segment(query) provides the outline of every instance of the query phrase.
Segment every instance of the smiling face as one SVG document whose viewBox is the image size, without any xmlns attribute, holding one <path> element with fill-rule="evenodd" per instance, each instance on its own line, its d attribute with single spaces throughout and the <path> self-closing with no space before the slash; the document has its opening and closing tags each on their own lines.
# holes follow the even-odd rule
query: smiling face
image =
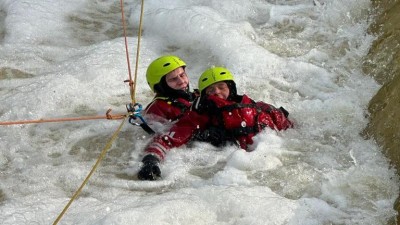
<svg viewBox="0 0 400 225">
<path fill-rule="evenodd" d="M 189 82 L 188 77 L 185 71 L 182 67 L 180 67 L 172 71 L 166 75 L 166 82 L 169 87 L 175 90 L 181 90 L 186 91 L 188 88 Z"/>
<path fill-rule="evenodd" d="M 223 99 L 227 99 L 230 93 L 230 90 L 226 82 L 222 81 L 220 82 L 218 82 L 209 86 L 205 89 L 205 93 L 208 95 L 213 95 Z"/>
</svg>

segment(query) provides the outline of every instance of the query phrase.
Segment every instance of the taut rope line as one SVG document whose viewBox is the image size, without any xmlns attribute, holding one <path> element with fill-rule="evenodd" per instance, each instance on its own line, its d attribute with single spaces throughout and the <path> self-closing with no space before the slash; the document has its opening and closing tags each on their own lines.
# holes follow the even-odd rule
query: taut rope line
<svg viewBox="0 0 400 225">
<path fill-rule="evenodd" d="M 134 80 L 135 82 L 134 84 L 136 88 L 136 86 L 137 74 L 139 61 L 140 43 L 141 39 L 142 29 L 142 24 L 144 8 L 144 0 L 142 0 L 141 3 L 141 11 L 139 23 L 138 39 L 137 44 L 136 60 L 135 69 L 135 76 Z M 133 98 L 133 103 L 135 103 L 135 92 L 134 90 L 132 100 Z"/>
<path fill-rule="evenodd" d="M 129 80 L 125 80 L 125 82 L 129 82 L 132 105 L 136 105 L 135 94 L 136 84 L 139 59 L 140 45 L 142 30 L 142 26 L 144 7 L 144 0 L 142 0 L 140 19 L 139 26 L 137 48 L 135 73 L 134 80 L 132 80 L 131 70 L 130 63 L 128 48 L 128 43 L 127 41 L 126 30 L 124 13 L 123 4 L 123 0 L 120 0 L 121 8 L 122 20 L 124 37 L 125 41 L 125 46 L 127 62 L 128 66 Z M 32 120 L 12 121 L 8 121 L 0 122 L 0 126 L 3 125 L 9 125 L 28 124 L 37 123 L 58 122 L 75 121 L 84 120 L 107 119 L 121 119 L 128 116 L 124 114 L 120 114 L 113 116 L 110 113 L 111 109 L 109 109 L 106 114 L 106 116 L 88 116 L 84 117 L 66 118 L 58 118 L 42 119 Z"/>
<path fill-rule="evenodd" d="M 120 0 L 121 5 L 122 17 L 122 21 L 124 29 L 125 45 L 128 65 L 129 75 L 129 82 L 132 104 L 126 105 L 130 116 L 130 119 L 138 117 L 142 120 L 144 126 L 141 127 L 146 130 L 146 126 L 152 131 L 150 127 L 147 126 L 140 114 L 134 114 L 141 111 L 141 105 L 135 102 L 135 92 L 137 73 L 138 63 L 138 59 L 140 47 L 140 41 L 142 26 L 143 8 L 144 0 L 142 0 L 139 31 L 138 38 L 138 43 L 136 60 L 135 79 L 136 80 L 132 81 L 130 67 L 128 52 L 127 41 L 125 27 L 124 15 L 123 4 L 123 0 Z M 90 172 L 85 179 L 81 185 L 67 204 L 63 210 L 54 222 L 53 225 L 56 225 L 61 219 L 72 203 L 78 196 L 82 190 L 89 180 L 91 176 L 106 154 L 109 148 L 110 149 L 113 142 L 116 138 L 122 127 L 125 121 L 126 117 L 125 115 L 124 118 L 118 129 L 114 133 L 102 151 L 95 164 Z M 138 109 L 135 108 L 137 105 Z"/>
<path fill-rule="evenodd" d="M 128 45 L 126 31 L 125 18 L 124 13 L 123 0 L 120 0 L 121 12 L 122 22 L 124 38 L 125 48 L 127 62 L 129 79 L 124 81 L 129 83 L 131 100 L 133 104 L 135 103 L 134 94 L 134 83 L 132 80 L 131 70 L 130 63 Z"/>
<path fill-rule="evenodd" d="M 68 203 L 64 208 L 63 210 L 54 222 L 53 225 L 59 224 L 58 223 L 69 207 L 72 203 L 78 196 L 81 192 L 83 188 L 87 183 L 89 180 L 89 179 L 96 169 L 106 154 L 107 152 L 111 147 L 113 142 L 117 137 L 117 136 L 122 128 L 123 125 L 125 121 L 125 117 L 124 119 L 118 128 L 114 133 L 110 139 L 107 143 L 103 150 L 102 150 L 100 155 L 97 160 L 92 169 L 83 182 L 76 192 L 74 194 Z"/>
<path fill-rule="evenodd" d="M 132 76 L 131 73 L 129 56 L 128 49 L 128 45 L 126 33 L 126 29 L 124 12 L 123 5 L 123 0 L 120 0 L 122 21 L 123 27 L 125 44 L 125 48 L 128 66 L 129 79 L 124 82 L 129 82 L 132 105 L 136 103 L 135 94 L 137 76 L 139 60 L 140 45 L 142 29 L 142 25 L 144 9 L 144 0 L 142 0 L 141 5 L 141 11 L 139 23 L 138 39 L 137 44 L 136 58 L 135 69 L 134 80 L 132 80 Z"/>
<path fill-rule="evenodd" d="M 110 108 L 106 113 L 106 115 L 104 116 L 88 116 L 82 117 L 62 118 L 58 118 L 42 119 L 32 120 L 12 121 L 8 121 L 0 122 L 0 125 L 9 125 L 28 124 L 39 123 L 58 122 L 76 121 L 85 120 L 91 120 L 102 119 L 117 120 L 122 119 L 128 115 L 125 114 L 110 115 L 111 110 Z"/>
<path fill-rule="evenodd" d="M 142 23 L 144 4 L 144 0 L 142 1 L 139 30 L 138 37 L 135 74 L 134 81 L 132 81 L 130 63 L 128 51 L 128 47 L 126 33 L 124 15 L 123 4 L 123 0 L 121 0 L 122 24 L 123 22 L 125 42 L 126 53 L 129 75 L 129 80 L 124 82 L 129 82 L 132 104 L 127 104 L 128 113 L 126 114 L 110 115 L 111 109 L 107 111 L 105 116 L 91 116 L 68 118 L 57 118 L 43 119 L 33 120 L 11 121 L 0 122 L 0 125 L 32 124 L 33 123 L 61 122 L 71 121 L 86 120 L 105 119 L 114 120 L 123 119 L 117 130 L 114 132 L 112 136 L 103 149 L 95 164 L 81 185 L 74 194 L 63 210 L 56 219 L 53 224 L 54 225 L 58 224 L 58 223 L 66 212 L 72 203 L 78 196 L 93 174 L 98 166 L 105 156 L 108 150 L 111 148 L 112 144 L 121 130 L 125 121 L 128 116 L 130 120 L 130 124 L 139 125 L 148 133 L 154 132 L 147 124 L 144 120 L 140 115 L 141 105 L 136 103 L 135 98 L 135 91 L 137 75 L 138 65 L 138 61 L 140 49 L 140 43 L 142 27 Z M 142 124 L 131 122 L 137 118 L 142 119 Z"/>
</svg>

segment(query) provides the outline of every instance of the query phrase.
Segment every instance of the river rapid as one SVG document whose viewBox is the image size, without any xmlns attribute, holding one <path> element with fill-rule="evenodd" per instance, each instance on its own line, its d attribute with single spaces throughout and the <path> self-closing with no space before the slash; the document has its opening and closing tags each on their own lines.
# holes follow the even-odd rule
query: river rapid
<svg viewBox="0 0 400 225">
<path fill-rule="evenodd" d="M 65 214 L 61 213 L 92 168 L 122 120 L 96 120 L 5 126 L 0 126 L 0 225 L 51 224 L 61 215 L 60 224 L 194 224 L 238 225 L 259 224 L 305 225 L 334 224 L 395 224 L 398 213 L 393 207 L 399 195 L 399 177 L 396 170 L 398 143 L 398 46 L 397 39 L 398 3 L 394 1 L 373 2 L 366 0 L 150 0 L 144 1 L 143 28 L 137 68 L 135 62 L 141 6 L 139 1 L 126 1 L 124 5 L 127 28 L 127 40 L 132 70 L 137 69 L 136 100 L 146 106 L 154 96 L 145 80 L 145 72 L 150 62 L 161 55 L 168 54 L 178 55 L 185 61 L 192 88 L 196 88 L 199 75 L 210 66 L 225 66 L 234 74 L 239 94 L 245 93 L 253 98 L 286 108 L 295 124 L 295 128 L 282 132 L 266 130 L 255 137 L 251 152 L 245 152 L 233 145 L 218 149 L 206 143 L 195 143 L 172 150 L 161 165 L 163 179 L 155 182 L 137 180 L 136 174 L 141 165 L 142 152 L 151 137 L 138 127 L 125 123 L 99 166 Z M 126 112 L 125 105 L 131 101 L 127 82 L 128 72 L 119 2 L 110 0 L 74 0 L 64 1 L 0 0 L 0 121 L 12 121 L 104 115 L 109 108 L 116 114 Z M 148 121 L 159 133 L 166 129 L 159 124 Z"/>
<path fill-rule="evenodd" d="M 382 86 L 375 96 L 371 100 L 369 104 L 370 122 L 364 132 L 365 137 L 374 139 L 382 148 L 382 150 L 391 161 L 391 165 L 399 171 L 400 165 L 400 113 L 398 113 L 400 109 L 400 22 L 400 1 L 385 0 L 383 1 L 373 1 L 373 8 L 376 15 L 374 22 L 371 26 L 369 32 L 379 37 L 374 42 L 364 62 L 364 71 L 380 83 Z M 399 213 L 400 210 L 400 200 L 398 198 L 395 207 Z M 398 216 L 396 221 L 400 221 L 400 216 Z"/>
</svg>

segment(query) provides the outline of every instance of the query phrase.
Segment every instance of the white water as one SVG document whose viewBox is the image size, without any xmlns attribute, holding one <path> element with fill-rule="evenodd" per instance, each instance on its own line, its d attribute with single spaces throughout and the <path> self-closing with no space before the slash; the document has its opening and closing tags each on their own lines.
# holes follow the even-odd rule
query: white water
<svg viewBox="0 0 400 225">
<path fill-rule="evenodd" d="M 163 54 L 176 54 L 188 63 L 187 70 L 194 88 L 202 71 L 212 65 L 225 66 L 233 72 L 236 78 L 239 93 L 245 93 L 258 100 L 285 107 L 296 124 L 296 128 L 279 133 L 268 130 L 256 136 L 255 151 L 248 153 L 231 146 L 218 150 L 207 144 L 199 143 L 173 150 L 162 165 L 163 181 L 145 182 L 132 179 L 138 170 L 144 146 L 150 139 L 140 128 L 126 123 L 107 155 L 91 178 L 78 199 L 73 202 L 59 224 L 308 224 L 384 224 L 397 213 L 391 208 L 399 192 L 399 181 L 378 147 L 373 141 L 363 139 L 360 134 L 367 123 L 366 108 L 369 100 L 379 88 L 378 84 L 361 70 L 361 60 L 368 50 L 374 38 L 366 33 L 370 3 L 366 0 L 333 0 L 315 4 L 310 0 L 271 1 L 253 0 L 248 1 L 230 0 L 176 0 L 172 1 L 153 0 L 146 1 L 139 62 L 136 100 L 146 106 L 153 96 L 145 80 L 145 70 L 152 60 Z M 130 102 L 129 88 L 124 82 L 128 77 L 119 1 L 101 0 L 94 1 L 76 0 L 62 1 L 0 0 L 0 67 L 2 71 L 0 79 L 0 121 L 103 115 L 109 107 L 113 113 L 125 113 L 125 104 Z M 93 120 L 89 121 L 6 126 L 0 126 L 0 224 L 52 224 L 88 174 L 106 143 L 121 121 Z M 125 14 L 128 19 L 128 37 L 133 72 L 137 43 L 137 31 L 140 12 L 140 1 L 126 1 Z"/>
</svg>

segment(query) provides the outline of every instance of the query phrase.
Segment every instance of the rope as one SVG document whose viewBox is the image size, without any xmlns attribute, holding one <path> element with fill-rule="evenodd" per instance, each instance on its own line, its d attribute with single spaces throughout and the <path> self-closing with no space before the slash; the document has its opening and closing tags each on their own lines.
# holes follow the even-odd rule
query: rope
<svg viewBox="0 0 400 225">
<path fill-rule="evenodd" d="M 126 54 L 128 65 L 129 78 L 128 82 L 129 82 L 131 98 L 133 107 L 133 109 L 135 105 L 139 105 L 139 109 L 131 112 L 130 119 L 138 117 L 142 120 L 142 124 L 147 125 L 139 113 L 141 109 L 140 105 L 135 102 L 135 92 L 137 75 L 138 65 L 138 61 L 140 49 L 140 41 L 141 37 L 142 23 L 144 4 L 144 0 L 142 0 L 140 20 L 138 38 L 136 60 L 135 77 L 133 82 L 132 80 L 131 73 L 129 56 L 128 51 L 128 45 L 127 41 L 125 23 L 123 5 L 123 0 L 120 0 L 122 15 L 122 20 L 124 32 L 125 44 Z M 116 138 L 122 127 L 125 121 L 126 117 L 125 115 L 122 122 L 118 128 L 114 133 L 102 151 L 100 155 L 92 169 L 81 185 L 72 197 L 63 210 L 54 222 L 53 225 L 57 225 L 60 220 L 74 200 L 75 200 L 82 190 L 95 170 L 102 160 L 109 149 L 110 149 L 113 142 Z M 128 111 L 129 113 L 129 108 Z"/>
<path fill-rule="evenodd" d="M 110 108 L 106 113 L 106 115 L 104 116 L 88 116 L 84 117 L 66 118 L 58 118 L 44 119 L 32 120 L 14 121 L 10 121 L 0 122 L 0 125 L 9 125 L 28 124 L 39 123 L 58 122 L 75 121 L 86 120 L 105 119 L 113 120 L 117 120 L 125 118 L 127 116 L 124 114 L 112 115 L 110 114 L 111 110 Z"/>
<path fill-rule="evenodd" d="M 127 38 L 126 31 L 125 18 L 124 13 L 123 0 L 120 0 L 121 11 L 123 30 L 125 46 L 125 49 L 127 61 L 128 69 L 129 80 L 125 80 L 125 82 L 129 82 L 130 92 L 131 99 L 133 104 L 135 103 L 134 98 L 134 89 L 131 72 L 130 62 L 129 55 Z"/>
<path fill-rule="evenodd" d="M 56 219 L 53 224 L 54 225 L 58 224 L 58 223 L 66 212 L 72 203 L 79 195 L 84 187 L 88 182 L 90 178 L 95 171 L 98 166 L 105 156 L 107 152 L 111 147 L 112 144 L 121 130 L 126 119 L 128 116 L 130 119 L 130 123 L 141 126 L 149 133 L 154 132 L 145 122 L 140 114 L 141 106 L 138 110 L 130 111 L 128 109 L 128 114 L 120 114 L 112 116 L 110 113 L 111 109 L 107 111 L 105 116 L 92 116 L 69 118 L 63 118 L 41 119 L 35 120 L 13 121 L 0 122 L 0 125 L 30 124 L 35 123 L 59 122 L 72 121 L 85 120 L 106 119 L 115 120 L 119 119 L 123 119 L 117 130 L 114 133 L 101 152 L 96 162 L 91 170 L 81 185 L 76 191 L 62 211 Z M 136 64 L 134 81 L 132 81 L 127 39 L 126 32 L 124 15 L 123 4 L 123 0 L 120 0 L 121 6 L 122 16 L 122 20 L 124 31 L 125 44 L 127 61 L 128 66 L 129 80 L 124 82 L 129 82 L 131 98 L 133 106 L 138 105 L 135 101 L 135 92 L 137 76 L 139 54 L 140 50 L 140 45 L 142 26 L 142 21 L 144 9 L 144 0 L 142 0 L 140 20 L 138 38 L 136 58 Z M 137 124 L 132 121 L 137 117 L 142 120 L 142 124 Z"/>
<path fill-rule="evenodd" d="M 135 86 L 136 88 L 137 73 L 139 61 L 140 43 L 141 42 L 142 24 L 143 19 L 144 5 L 144 0 L 142 0 L 141 3 L 141 11 L 139 23 L 138 39 L 137 44 L 136 62 L 135 67 Z M 135 100 L 135 92 L 133 92 L 132 102 L 135 103 L 134 98 Z"/>
<path fill-rule="evenodd" d="M 125 117 L 124 119 L 105 146 L 101 152 L 101 153 L 97 160 L 92 169 L 85 179 L 81 185 L 78 189 L 64 208 L 53 224 L 54 225 L 58 224 L 58 223 L 66 212 L 72 203 L 78 196 L 81 192 L 83 188 L 87 183 L 89 179 L 92 175 L 106 154 L 109 149 L 110 149 L 113 142 L 117 137 L 117 136 L 122 128 L 125 121 Z"/>
<path fill-rule="evenodd" d="M 120 4 L 121 6 L 123 30 L 125 43 L 125 48 L 128 66 L 129 80 L 125 80 L 125 82 L 128 82 L 130 87 L 130 91 L 132 104 L 136 103 L 135 97 L 135 93 L 138 68 L 139 60 L 140 45 L 142 29 L 142 25 L 144 10 L 144 0 L 142 0 L 141 7 L 141 11 L 139 25 L 138 37 L 137 48 L 136 56 L 135 73 L 134 80 L 132 80 L 132 76 L 131 73 L 129 56 L 128 49 L 128 45 L 126 33 L 126 28 L 125 21 L 123 4 L 123 0 L 120 0 Z"/>
</svg>

